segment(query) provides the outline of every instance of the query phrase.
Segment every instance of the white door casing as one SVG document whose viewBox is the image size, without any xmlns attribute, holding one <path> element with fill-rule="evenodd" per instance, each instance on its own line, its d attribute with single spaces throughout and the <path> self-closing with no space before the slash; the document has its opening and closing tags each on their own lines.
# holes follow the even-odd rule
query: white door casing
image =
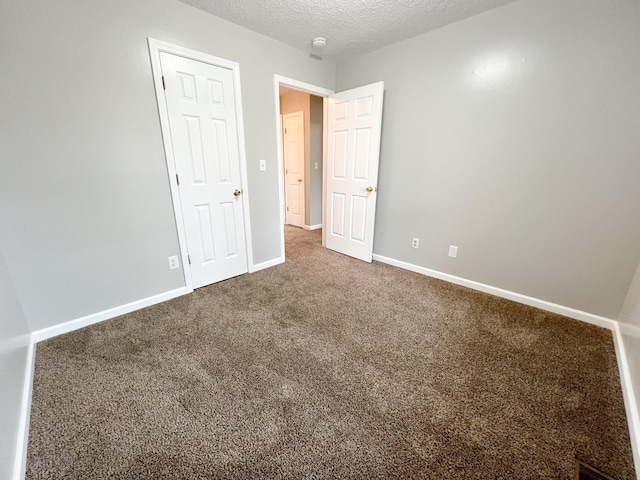
<svg viewBox="0 0 640 480">
<path fill-rule="evenodd" d="M 283 115 L 283 154 L 285 166 L 285 187 L 286 221 L 287 224 L 303 228 L 304 222 L 305 201 L 304 180 L 305 161 L 304 154 L 305 150 L 304 137 L 304 112 L 301 111 Z"/>
<path fill-rule="evenodd" d="M 173 158 L 178 186 L 187 253 L 190 264 L 183 265 L 185 270 L 189 269 L 193 289 L 247 272 L 248 266 L 245 226 L 245 211 L 242 199 L 243 185 L 240 162 L 240 148 L 234 75 L 234 70 L 160 51 L 159 55 L 165 90 L 166 107 Z"/>
<path fill-rule="evenodd" d="M 369 262 L 372 258 L 380 144 L 384 83 L 378 82 L 373 84 L 330 95 L 328 101 L 326 168 L 325 218 L 326 248 Z"/>
</svg>

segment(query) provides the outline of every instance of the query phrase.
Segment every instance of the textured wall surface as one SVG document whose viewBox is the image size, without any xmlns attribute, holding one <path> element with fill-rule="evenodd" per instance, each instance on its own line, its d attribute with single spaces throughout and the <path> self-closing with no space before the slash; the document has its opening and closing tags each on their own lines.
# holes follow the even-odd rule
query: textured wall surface
<svg viewBox="0 0 640 480">
<path fill-rule="evenodd" d="M 516 2 L 337 65 L 337 91 L 377 81 L 386 82 L 374 253 L 611 318 L 617 318 L 640 256 L 640 163 L 637 156 L 640 151 L 640 3 L 592 0 L 532 1 Z M 448 245 L 458 245 L 458 259 L 447 257 Z M 420 249 L 411 249 L 411 237 L 420 237 Z"/>
<path fill-rule="evenodd" d="M 182 270 L 168 270 L 167 257 L 179 251 L 147 44 L 148 36 L 240 63 L 254 257 L 255 264 L 281 256 L 275 125 L 274 73 L 333 89 L 336 65 L 315 60 L 305 53 L 173 0 L 112 1 L 108 2 L 61 0 L 54 5 L 43 0 L 4 1 L 0 18 L 0 68 L 5 86 L 0 93 L 1 150 L 0 155 L 0 244 L 29 324 L 35 330 L 178 288 L 184 285 Z M 259 172 L 258 159 L 267 159 L 267 172 Z"/>
<path fill-rule="evenodd" d="M 9 479 L 13 476 L 16 451 L 20 422 L 20 408 L 22 401 L 23 386 L 27 369 L 27 355 L 29 339 L 29 329 L 19 302 L 3 256 L 0 251 L 0 407 L 0 478 Z"/>
</svg>

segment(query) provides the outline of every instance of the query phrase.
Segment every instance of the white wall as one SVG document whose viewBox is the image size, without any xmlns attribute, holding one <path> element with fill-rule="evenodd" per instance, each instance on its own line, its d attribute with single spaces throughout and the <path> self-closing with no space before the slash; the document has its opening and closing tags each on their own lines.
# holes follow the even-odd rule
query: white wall
<svg viewBox="0 0 640 480">
<path fill-rule="evenodd" d="M 341 90 L 381 80 L 386 84 L 374 253 L 610 318 L 617 318 L 640 255 L 640 113 L 640 3 L 636 1 L 569 0 L 522 0 L 337 65 L 337 90 Z M 446 256 L 449 244 L 459 246 L 457 260 Z M 420 237 L 420 249 L 410 249 L 411 237 Z"/>
<path fill-rule="evenodd" d="M 139 0 L 81 1 L 11 0 L 3 2 L 0 18 L 0 65 L 3 87 L 0 91 L 0 171 L 0 242 L 27 319 L 33 331 L 184 286 L 181 270 L 169 271 L 166 257 L 179 252 L 146 38 L 152 37 L 240 63 L 251 210 L 254 263 L 261 263 L 281 256 L 273 75 L 278 74 L 333 89 L 335 65 L 313 59 L 303 52 L 173 0 Z M 258 159 L 267 159 L 267 172 L 258 172 Z"/>
<path fill-rule="evenodd" d="M 23 388 L 29 367 L 27 363 L 28 359 L 29 330 L 12 281 L 9 275 L 3 255 L 0 250 L 0 424 L 0 478 L 6 479 L 13 478 L 18 441 L 21 434 L 21 407 L 23 400 Z"/>
</svg>

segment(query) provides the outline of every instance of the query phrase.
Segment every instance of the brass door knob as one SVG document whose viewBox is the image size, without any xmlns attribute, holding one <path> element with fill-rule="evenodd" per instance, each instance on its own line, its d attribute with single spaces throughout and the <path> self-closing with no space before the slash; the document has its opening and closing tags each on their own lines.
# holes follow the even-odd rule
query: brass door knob
<svg viewBox="0 0 640 480">
<path fill-rule="evenodd" d="M 371 186 L 368 186 L 366 189 L 367 192 L 373 192 L 374 190 L 375 189 Z"/>
<path fill-rule="evenodd" d="M 301 182 L 302 182 L 302 179 L 299 179 L 296 181 Z"/>
<path fill-rule="evenodd" d="M 241 195 L 242 194 L 241 190 L 236 189 L 235 191 L 234 189 L 233 195 L 237 197 Z"/>
</svg>

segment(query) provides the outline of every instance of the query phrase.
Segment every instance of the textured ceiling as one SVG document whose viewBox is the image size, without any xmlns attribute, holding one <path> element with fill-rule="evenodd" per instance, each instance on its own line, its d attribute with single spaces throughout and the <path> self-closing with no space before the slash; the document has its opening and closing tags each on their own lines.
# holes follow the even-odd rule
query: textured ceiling
<svg viewBox="0 0 640 480">
<path fill-rule="evenodd" d="M 297 48 L 336 62 L 344 61 L 352 56 L 362 54 L 509 3 L 516 0 L 296 0 L 179 0 L 185 3 L 283 42 Z M 327 45 L 321 49 L 312 48 L 311 41 L 316 35 L 327 38 Z"/>
</svg>

